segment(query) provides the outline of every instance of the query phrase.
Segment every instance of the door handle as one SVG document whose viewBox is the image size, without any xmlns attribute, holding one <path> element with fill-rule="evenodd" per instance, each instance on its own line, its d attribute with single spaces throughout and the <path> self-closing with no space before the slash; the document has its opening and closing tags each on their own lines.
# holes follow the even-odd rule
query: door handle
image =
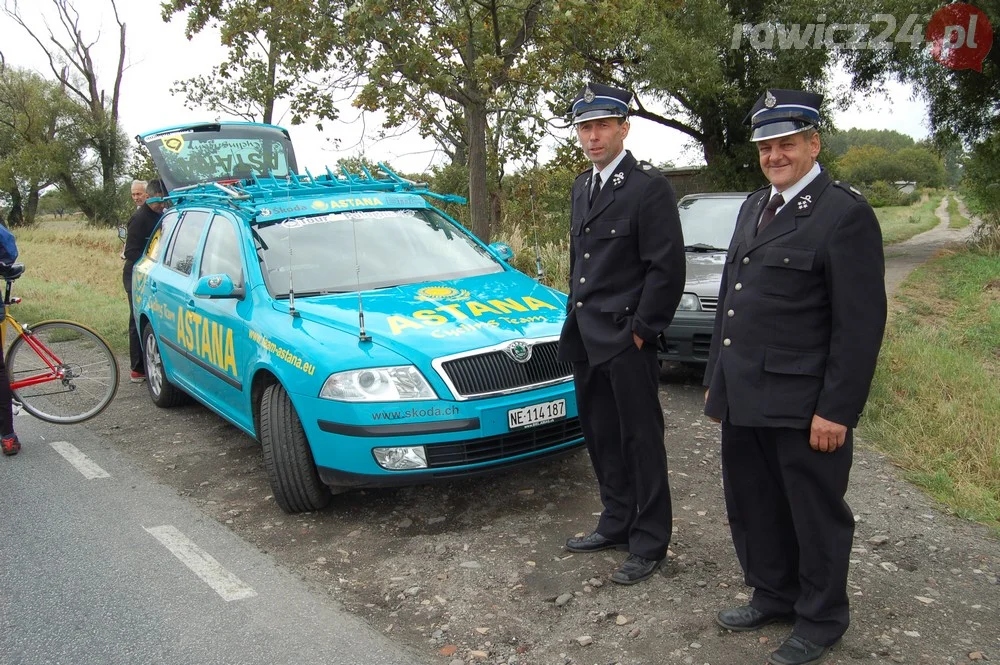
<svg viewBox="0 0 1000 665">
<path fill-rule="evenodd" d="M 157 291 L 157 286 L 156 282 L 152 281 L 150 281 L 149 286 L 151 292 L 156 293 Z"/>
<path fill-rule="evenodd" d="M 188 307 L 193 309 L 195 305 L 195 301 L 193 299 L 189 299 L 187 302 L 187 305 Z"/>
</svg>

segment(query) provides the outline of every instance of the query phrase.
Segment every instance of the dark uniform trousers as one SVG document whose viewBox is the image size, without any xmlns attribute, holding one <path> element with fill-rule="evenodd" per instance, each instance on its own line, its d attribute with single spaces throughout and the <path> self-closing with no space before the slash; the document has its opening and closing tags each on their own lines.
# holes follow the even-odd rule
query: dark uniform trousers
<svg viewBox="0 0 1000 665">
<path fill-rule="evenodd" d="M 595 367 L 586 362 L 573 362 L 577 404 L 589 410 L 587 417 L 581 418 L 581 425 L 599 484 L 603 510 L 595 531 L 618 543 L 628 542 L 630 553 L 649 559 L 663 559 L 670 540 L 672 507 L 667 476 L 667 458 L 663 442 L 664 424 L 662 409 L 658 399 L 658 366 L 655 345 L 646 343 L 641 351 L 633 345 L 628 349 Z"/>
<path fill-rule="evenodd" d="M 796 613 L 795 633 L 819 645 L 833 644 L 847 629 L 849 622 L 849 604 L 846 590 L 849 560 L 854 530 L 854 517 L 844 499 L 852 463 L 852 430 L 848 430 L 845 444 L 834 453 L 817 452 L 809 444 L 809 431 L 790 428 L 741 427 L 724 420 L 722 427 L 722 455 L 725 498 L 733 542 L 748 585 L 755 589 L 750 605 L 765 613 Z"/>
<path fill-rule="evenodd" d="M 134 262 L 126 261 L 123 270 L 122 278 L 124 287 L 128 300 L 130 313 L 128 327 L 129 335 L 130 367 L 132 371 L 144 372 L 144 365 L 139 332 L 137 328 L 134 316 L 132 289 L 132 275 Z"/>
</svg>

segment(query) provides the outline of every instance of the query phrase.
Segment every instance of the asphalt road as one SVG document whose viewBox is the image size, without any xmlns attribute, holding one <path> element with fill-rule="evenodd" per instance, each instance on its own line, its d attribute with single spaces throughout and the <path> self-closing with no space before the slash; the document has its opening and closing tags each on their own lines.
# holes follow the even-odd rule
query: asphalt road
<svg viewBox="0 0 1000 665">
<path fill-rule="evenodd" d="M 24 414 L 15 420 L 24 448 L 19 456 L 0 459 L 0 665 L 228 664 L 317 663 L 328 665 L 365 663 L 401 665 L 422 662 L 338 607 L 323 592 L 313 592 L 304 582 L 277 566 L 274 561 L 129 464 L 78 426 L 50 426 Z"/>
</svg>

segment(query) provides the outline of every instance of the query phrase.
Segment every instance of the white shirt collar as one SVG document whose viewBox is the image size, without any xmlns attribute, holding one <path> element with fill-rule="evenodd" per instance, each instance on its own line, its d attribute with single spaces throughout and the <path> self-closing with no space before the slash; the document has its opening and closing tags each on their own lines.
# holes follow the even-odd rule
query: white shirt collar
<svg viewBox="0 0 1000 665">
<path fill-rule="evenodd" d="M 601 178 L 602 187 L 610 180 L 615 170 L 628 152 L 623 148 L 621 152 L 603 169 L 598 171 L 595 166 L 591 181 L 593 184 L 593 176 L 599 174 Z"/>
<path fill-rule="evenodd" d="M 786 189 L 781 193 L 772 185 L 769 198 L 773 198 L 774 195 L 780 193 L 784 201 L 784 204 L 776 210 L 776 213 L 791 201 L 795 199 L 803 189 L 807 186 L 820 174 L 821 170 L 818 162 L 814 162 L 812 168 L 798 181 Z"/>
</svg>

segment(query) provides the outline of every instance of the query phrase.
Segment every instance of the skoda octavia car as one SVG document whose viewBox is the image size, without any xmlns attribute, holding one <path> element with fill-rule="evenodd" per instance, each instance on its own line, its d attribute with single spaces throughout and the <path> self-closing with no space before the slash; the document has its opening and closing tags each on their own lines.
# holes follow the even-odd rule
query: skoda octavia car
<svg viewBox="0 0 1000 665">
<path fill-rule="evenodd" d="M 565 315 L 566 297 L 510 268 L 506 245 L 486 246 L 427 200 L 453 200 L 390 173 L 297 175 L 294 151 L 285 129 L 252 123 L 216 123 L 164 129 L 141 136 L 166 184 L 170 203 L 133 274 L 134 311 L 143 342 L 149 394 L 157 406 L 170 407 L 191 396 L 262 443 L 266 468 L 276 501 L 287 512 L 321 509 L 329 501 L 330 489 L 401 484 L 480 473 L 563 453 L 582 444 L 570 368 L 556 359 L 557 338 Z"/>
<path fill-rule="evenodd" d="M 734 232 L 740 208 L 749 193 L 700 193 L 684 196 L 678 202 L 679 214 L 686 246 L 686 285 L 679 306 L 668 329 L 660 336 L 658 359 L 693 364 L 703 364 L 708 361 L 721 278 L 728 248 Z"/>
</svg>

